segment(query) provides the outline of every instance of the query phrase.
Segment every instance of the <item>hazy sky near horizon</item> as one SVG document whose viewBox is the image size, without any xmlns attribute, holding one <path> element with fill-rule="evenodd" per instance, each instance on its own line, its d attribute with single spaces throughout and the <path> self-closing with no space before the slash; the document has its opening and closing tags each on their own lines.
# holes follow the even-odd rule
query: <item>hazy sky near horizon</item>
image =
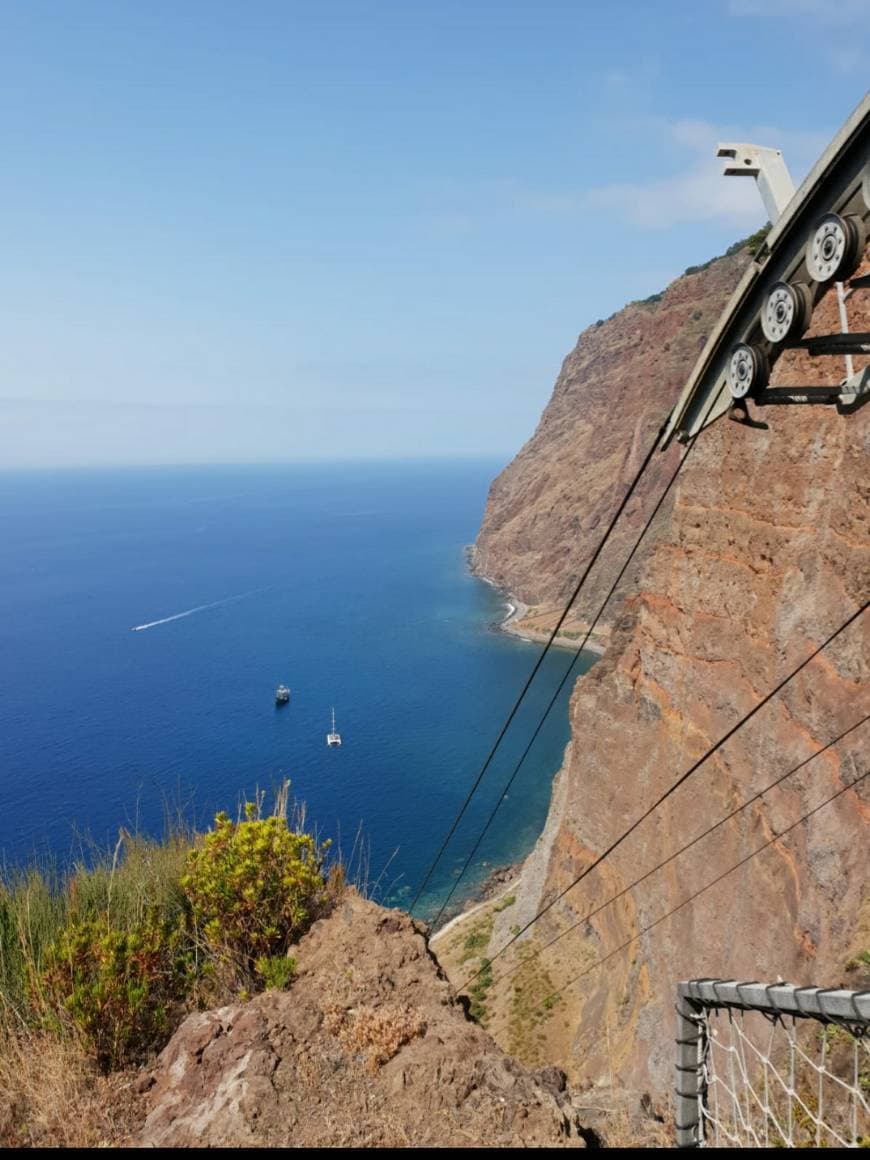
<svg viewBox="0 0 870 1160">
<path fill-rule="evenodd" d="M 512 455 L 532 432 L 561 362 L 584 326 L 649 293 L 764 222 L 754 183 L 722 179 L 716 141 L 735 138 L 781 147 L 798 180 L 865 92 L 870 69 L 870 0 L 614 0 L 606 4 L 581 0 L 249 0 L 0 0 L 0 467 L 329 458 Z"/>
</svg>

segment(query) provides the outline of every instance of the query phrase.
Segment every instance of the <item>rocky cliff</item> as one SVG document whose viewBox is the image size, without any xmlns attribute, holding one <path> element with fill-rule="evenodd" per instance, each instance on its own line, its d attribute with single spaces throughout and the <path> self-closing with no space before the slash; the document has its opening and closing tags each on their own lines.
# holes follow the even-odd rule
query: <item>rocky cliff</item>
<svg viewBox="0 0 870 1160">
<path fill-rule="evenodd" d="M 595 1138 L 581 1127 L 562 1073 L 553 1068 L 533 1073 L 509 1057 L 466 1014 L 428 950 L 423 933 L 406 915 L 383 909 L 348 891 L 331 916 L 317 923 L 298 945 L 298 975 L 289 991 L 270 990 L 245 1003 L 191 1015 L 177 1031 L 146 1081 L 149 1112 L 136 1144 L 155 1147 L 218 1146 L 338 1147 L 343 1146 L 582 1146 Z"/>
<path fill-rule="evenodd" d="M 511 627 L 529 635 L 549 630 L 675 400 L 716 319 L 750 259 L 751 249 L 746 246 L 678 279 L 661 294 L 633 304 L 585 331 L 563 364 L 551 398 L 531 439 L 491 485 L 484 520 L 471 556 L 474 571 L 509 591 L 527 607 Z M 644 500 L 657 493 L 676 462 L 677 448 L 655 458 L 589 584 L 565 626 L 566 633 L 577 632 L 600 601 L 643 520 Z M 611 618 L 609 613 L 602 620 L 605 632 Z"/>
<path fill-rule="evenodd" d="M 845 965 L 868 941 L 870 789 L 865 781 L 664 922 L 658 919 L 869 767 L 870 726 L 823 755 L 678 859 L 540 954 L 535 952 L 715 821 L 870 711 L 870 612 L 813 663 L 602 864 L 494 965 L 487 1001 L 489 1028 L 508 1047 L 524 987 L 537 1010 L 532 1059 L 562 1064 L 576 1082 L 618 1081 L 664 1093 L 671 1084 L 673 988 L 681 978 L 707 976 L 786 980 L 824 985 L 862 983 Z M 644 557 L 611 613 L 612 635 L 605 656 L 576 685 L 570 704 L 572 738 L 556 781 L 546 829 L 510 892 L 511 905 L 465 922 L 486 923 L 482 953 L 492 957 L 539 908 L 567 885 L 695 760 L 870 596 L 870 530 L 868 526 L 870 407 L 846 418 L 825 407 L 766 408 L 767 431 L 721 420 L 700 437 Z M 554 607 L 571 583 L 654 431 L 688 374 L 703 336 L 737 280 L 747 256 L 738 254 L 673 284 L 657 304 L 635 305 L 585 333 L 567 360 L 535 436 L 493 484 L 475 555 L 477 568 L 530 604 Z M 778 363 L 774 382 L 838 381 L 843 362 L 789 355 Z M 850 300 L 851 328 L 870 330 L 870 293 Z M 833 293 L 815 313 L 814 331 L 838 330 Z M 590 607 L 612 573 L 612 563 L 602 569 L 583 607 Z M 648 509 L 660 480 L 661 465 L 643 500 Z"/>
</svg>

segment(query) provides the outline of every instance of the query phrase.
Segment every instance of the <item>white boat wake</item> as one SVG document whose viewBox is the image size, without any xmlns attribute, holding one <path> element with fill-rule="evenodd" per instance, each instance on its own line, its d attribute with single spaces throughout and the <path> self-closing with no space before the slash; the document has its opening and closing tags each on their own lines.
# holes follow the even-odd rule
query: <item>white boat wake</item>
<svg viewBox="0 0 870 1160">
<path fill-rule="evenodd" d="M 266 591 L 264 587 L 225 598 L 186 610 L 176 614 L 150 622 L 131 627 L 131 631 L 139 632 L 148 629 L 196 614 L 196 613 L 232 602 L 241 600 L 256 593 Z"/>
</svg>

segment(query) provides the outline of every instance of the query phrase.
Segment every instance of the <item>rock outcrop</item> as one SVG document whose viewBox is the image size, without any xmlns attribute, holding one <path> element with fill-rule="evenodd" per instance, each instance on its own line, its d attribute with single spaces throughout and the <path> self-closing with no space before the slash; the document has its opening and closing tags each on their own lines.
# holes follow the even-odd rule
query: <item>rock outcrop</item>
<svg viewBox="0 0 870 1160">
<path fill-rule="evenodd" d="M 522 1146 L 539 1145 L 584 1146 L 587 1140 L 571 1106 L 563 1074 L 553 1067 L 534 1074 L 504 1054 L 481 1028 L 469 1020 L 428 950 L 423 930 L 401 913 L 384 910 L 349 891 L 330 917 L 317 923 L 298 945 L 298 974 L 289 991 L 269 991 L 249 1001 L 188 1017 L 158 1059 L 148 1097 L 150 1110 L 138 1143 L 148 1146 Z"/>
<path fill-rule="evenodd" d="M 640 568 L 613 609 L 611 642 L 603 658 L 577 683 L 570 705 L 572 738 L 556 783 L 546 829 L 511 890 L 513 905 L 493 915 L 487 955 L 492 957 L 537 910 L 560 892 L 708 748 L 870 597 L 870 406 L 846 418 L 825 407 L 780 407 L 760 412 L 770 429 L 751 429 L 723 419 L 703 433 L 681 475 Z M 671 1087 L 674 988 L 681 978 L 708 976 L 848 985 L 859 914 L 870 893 L 870 782 L 863 782 L 666 920 L 669 911 L 869 768 L 870 725 L 821 756 L 658 873 L 586 919 L 653 866 L 870 711 L 870 617 L 868 612 L 835 642 L 497 963 L 487 1001 L 493 1035 L 504 1044 L 530 955 L 558 1002 L 537 1027 L 536 1061 L 559 1063 L 575 1082 L 606 1082 L 610 1077 L 661 1094 Z M 553 602 L 565 592 L 645 443 L 692 367 L 702 327 L 712 325 L 746 258 L 739 255 L 676 283 L 648 313 L 637 305 L 581 336 L 532 441 L 493 485 L 476 555 L 479 569 L 530 603 Z M 774 382 L 838 381 L 843 361 L 789 354 L 777 365 Z M 839 330 L 833 293 L 829 293 L 814 317 L 815 332 Z M 852 329 L 870 330 L 870 293 L 849 300 Z M 660 365 L 665 326 L 676 358 L 665 376 Z"/>
</svg>

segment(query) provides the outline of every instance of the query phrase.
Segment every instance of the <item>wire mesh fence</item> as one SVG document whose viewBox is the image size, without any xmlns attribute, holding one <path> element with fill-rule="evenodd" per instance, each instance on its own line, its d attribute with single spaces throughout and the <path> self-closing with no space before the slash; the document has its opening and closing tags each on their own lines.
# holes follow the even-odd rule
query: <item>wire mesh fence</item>
<svg viewBox="0 0 870 1160">
<path fill-rule="evenodd" d="M 676 1126 L 678 1146 L 739 1147 L 843 1147 L 870 1146 L 870 991 L 714 980 L 695 980 L 679 984 L 677 994 Z"/>
</svg>

